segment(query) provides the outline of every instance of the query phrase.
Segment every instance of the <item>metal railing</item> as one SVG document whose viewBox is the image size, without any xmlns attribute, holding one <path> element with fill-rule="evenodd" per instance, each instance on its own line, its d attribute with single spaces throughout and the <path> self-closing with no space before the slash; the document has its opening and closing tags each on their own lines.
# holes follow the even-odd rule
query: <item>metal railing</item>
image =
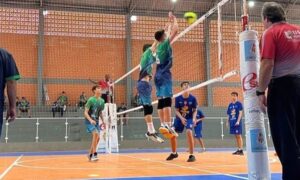
<svg viewBox="0 0 300 180">
<path fill-rule="evenodd" d="M 30 119 L 30 120 L 34 120 L 34 126 L 36 127 L 32 127 L 32 130 L 35 130 L 35 137 L 34 141 L 38 143 L 40 138 L 40 129 L 39 127 L 41 123 L 46 120 L 60 120 L 64 121 L 65 130 L 64 135 L 64 141 L 68 143 L 69 135 L 69 130 L 68 132 L 69 125 L 72 121 L 81 120 L 82 120 L 82 124 L 84 124 L 83 119 L 84 121 L 84 117 L 72 117 L 50 118 L 46 118 L 43 117 L 39 118 L 17 118 L 12 124 L 12 129 L 14 125 L 14 124 L 19 122 L 17 121 L 24 121 Z M 227 131 L 226 125 L 227 117 L 206 117 L 204 120 L 204 125 L 203 129 L 205 129 L 205 124 L 206 124 L 210 122 L 218 122 L 219 126 L 216 128 L 219 128 L 220 138 L 222 140 L 224 140 L 226 129 Z M 122 142 L 126 137 L 124 131 L 124 126 L 123 119 L 124 117 L 118 117 L 119 127 L 119 137 Z M 5 124 L 6 128 L 5 129 L 5 143 L 8 143 L 9 141 L 10 124 L 7 121 Z M 271 134 L 270 129 L 269 122 L 267 118 L 264 119 L 266 129 L 266 133 L 268 137 L 269 141 L 271 138 Z M 130 121 L 134 121 L 138 120 L 143 122 L 144 124 L 144 117 L 125 117 L 127 118 L 129 123 L 133 123 Z M 153 120 L 159 120 L 159 118 L 157 117 L 153 117 Z M 173 120 L 174 122 L 174 118 L 173 116 Z M 146 127 L 142 127 L 140 128 L 144 128 Z"/>
</svg>

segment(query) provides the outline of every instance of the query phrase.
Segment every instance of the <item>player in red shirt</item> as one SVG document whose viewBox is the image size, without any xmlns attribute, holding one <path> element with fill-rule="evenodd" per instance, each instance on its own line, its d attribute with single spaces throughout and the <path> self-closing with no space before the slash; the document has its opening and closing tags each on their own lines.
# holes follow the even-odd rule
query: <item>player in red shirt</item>
<svg viewBox="0 0 300 180">
<path fill-rule="evenodd" d="M 264 111 L 267 105 L 268 108 L 268 113 L 274 146 L 282 165 L 283 179 L 295 180 L 300 178 L 300 101 L 300 27 L 298 26 L 287 23 L 284 10 L 281 5 L 273 2 L 264 3 L 262 10 L 263 23 L 265 28 L 261 41 L 261 61 L 259 81 L 259 86 L 256 93 L 259 98 L 262 109 Z M 268 99 L 264 94 L 268 86 Z"/>
<path fill-rule="evenodd" d="M 112 103 L 113 101 L 113 87 L 112 85 L 113 83 L 111 79 L 109 74 L 107 74 L 106 73 L 105 78 L 104 80 L 97 81 L 99 82 L 89 79 L 90 83 L 91 81 L 92 83 L 100 86 L 102 90 L 101 95 L 102 99 L 104 99 L 105 103 Z"/>
</svg>

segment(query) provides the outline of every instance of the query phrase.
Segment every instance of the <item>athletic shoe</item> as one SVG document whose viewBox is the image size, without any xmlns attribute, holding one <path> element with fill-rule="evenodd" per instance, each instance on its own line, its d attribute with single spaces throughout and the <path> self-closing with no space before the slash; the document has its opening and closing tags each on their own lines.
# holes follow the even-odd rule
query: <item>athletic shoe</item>
<svg viewBox="0 0 300 180">
<path fill-rule="evenodd" d="M 174 137 L 178 137 L 178 134 L 173 129 L 168 127 L 169 126 L 161 126 L 159 129 L 159 131 L 165 138 L 170 139 Z"/>
<path fill-rule="evenodd" d="M 150 139 L 155 142 L 162 143 L 165 141 L 156 134 L 158 133 L 150 133 L 148 132 L 144 135 L 149 139 Z"/>
<path fill-rule="evenodd" d="M 243 150 L 237 150 L 237 151 L 231 154 L 235 155 L 244 155 Z"/>
<path fill-rule="evenodd" d="M 244 155 L 243 150 L 239 150 L 238 155 Z"/>
<path fill-rule="evenodd" d="M 196 161 L 196 159 L 194 155 L 190 155 L 187 161 L 188 162 L 192 162 Z"/>
<path fill-rule="evenodd" d="M 87 156 L 89 161 L 91 161 L 91 159 L 93 155 L 92 154 L 88 154 Z"/>
<path fill-rule="evenodd" d="M 178 137 L 178 133 L 175 131 L 176 130 L 170 127 L 166 126 L 166 127 L 169 131 L 169 132 L 175 136 L 176 137 Z"/>
<path fill-rule="evenodd" d="M 99 160 L 99 158 L 97 156 L 93 155 L 92 156 L 90 161 L 94 162 Z"/>
<path fill-rule="evenodd" d="M 178 153 L 176 152 L 175 154 L 171 153 L 167 158 L 166 160 L 168 161 L 172 160 L 176 158 L 178 158 Z"/>
<path fill-rule="evenodd" d="M 204 148 L 203 149 L 199 151 L 199 153 L 203 153 L 207 150 Z"/>
</svg>

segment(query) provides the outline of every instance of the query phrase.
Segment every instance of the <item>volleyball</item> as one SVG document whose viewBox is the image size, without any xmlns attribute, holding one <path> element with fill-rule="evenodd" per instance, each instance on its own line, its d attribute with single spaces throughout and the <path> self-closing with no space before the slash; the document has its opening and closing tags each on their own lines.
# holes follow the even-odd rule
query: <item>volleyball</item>
<svg viewBox="0 0 300 180">
<path fill-rule="evenodd" d="M 188 24 L 193 24 L 197 19 L 197 14 L 193 12 L 186 12 L 184 15 L 184 19 L 186 20 Z"/>
</svg>

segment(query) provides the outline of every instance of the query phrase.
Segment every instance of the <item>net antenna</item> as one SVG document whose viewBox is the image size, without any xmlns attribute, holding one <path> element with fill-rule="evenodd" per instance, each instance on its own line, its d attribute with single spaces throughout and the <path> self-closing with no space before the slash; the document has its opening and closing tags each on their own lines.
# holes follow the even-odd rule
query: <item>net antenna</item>
<svg viewBox="0 0 300 180">
<path fill-rule="evenodd" d="M 218 59 L 219 71 L 219 75 L 222 76 L 223 74 L 223 60 L 222 43 L 223 39 L 222 38 L 222 10 L 220 5 L 217 6 L 218 12 L 217 26 L 218 32 Z"/>
</svg>

